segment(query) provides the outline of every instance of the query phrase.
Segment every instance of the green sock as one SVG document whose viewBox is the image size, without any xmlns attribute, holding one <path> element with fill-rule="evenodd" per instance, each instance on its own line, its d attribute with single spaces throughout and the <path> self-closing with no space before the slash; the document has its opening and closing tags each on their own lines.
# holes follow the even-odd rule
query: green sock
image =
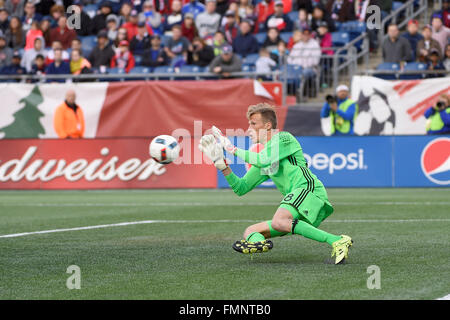
<svg viewBox="0 0 450 320">
<path fill-rule="evenodd" d="M 341 237 L 326 232 L 316 228 L 313 226 L 303 221 L 297 219 L 293 221 L 293 228 L 292 233 L 298 234 L 310 239 L 321 242 L 326 242 L 331 245 L 334 242 L 342 238 Z"/>
<path fill-rule="evenodd" d="M 254 233 L 249 234 L 246 239 L 249 242 L 257 242 L 265 240 L 265 238 L 262 234 L 257 232 L 252 232 Z"/>
</svg>

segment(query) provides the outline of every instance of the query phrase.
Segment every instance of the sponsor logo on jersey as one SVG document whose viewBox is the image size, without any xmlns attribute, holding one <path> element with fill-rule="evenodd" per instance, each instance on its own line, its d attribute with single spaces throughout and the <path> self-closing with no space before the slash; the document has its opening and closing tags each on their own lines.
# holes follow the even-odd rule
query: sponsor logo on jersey
<svg viewBox="0 0 450 320">
<path fill-rule="evenodd" d="M 437 138 L 428 143 L 423 150 L 421 156 L 421 167 L 424 174 L 428 179 L 434 183 L 441 185 L 450 185 L 450 138 Z"/>
</svg>

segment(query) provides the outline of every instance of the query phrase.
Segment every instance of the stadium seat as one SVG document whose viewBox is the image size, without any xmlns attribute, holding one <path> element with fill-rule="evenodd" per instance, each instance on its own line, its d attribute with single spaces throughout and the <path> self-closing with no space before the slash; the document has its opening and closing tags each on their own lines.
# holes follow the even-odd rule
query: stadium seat
<svg viewBox="0 0 450 320">
<path fill-rule="evenodd" d="M 242 59 L 242 63 L 245 64 L 255 64 L 257 59 L 259 58 L 259 54 L 255 53 L 256 54 L 250 54 Z"/>
<path fill-rule="evenodd" d="M 97 37 L 93 35 L 94 36 L 86 36 L 80 37 L 83 54 L 84 56 L 88 56 L 90 53 L 95 47 L 97 43 Z"/>
<path fill-rule="evenodd" d="M 404 65 L 404 71 L 422 71 L 426 70 L 426 64 L 417 62 L 410 62 Z M 408 74 L 404 74 L 400 73 L 399 78 L 399 79 L 404 80 L 410 80 L 421 79 L 425 78 L 425 74 L 421 73 Z"/>
<path fill-rule="evenodd" d="M 251 72 L 255 71 L 255 65 L 253 64 L 243 64 L 242 67 L 242 71 L 245 72 Z"/>
<path fill-rule="evenodd" d="M 332 39 L 333 47 L 340 47 L 344 46 L 350 41 L 350 37 L 348 32 L 332 32 Z"/>
<path fill-rule="evenodd" d="M 293 34 L 293 32 L 284 32 L 280 33 L 280 38 L 286 43 L 288 43 L 291 38 Z"/>
<path fill-rule="evenodd" d="M 166 75 L 174 74 L 175 72 L 173 67 L 165 66 L 159 66 L 154 68 L 153 73 L 158 74 L 168 74 Z M 171 80 L 171 77 L 169 76 L 166 77 L 164 76 L 160 77 L 157 78 L 160 80 Z"/>
<path fill-rule="evenodd" d="M 349 21 L 347 22 L 341 23 L 338 29 L 339 32 L 353 32 L 361 34 L 362 33 L 366 31 L 366 25 L 364 22 L 356 21 Z"/>
<path fill-rule="evenodd" d="M 267 36 L 267 34 L 263 32 L 255 34 L 254 35 L 259 45 L 262 45 L 264 42 Z"/>
<path fill-rule="evenodd" d="M 392 6 L 392 11 L 395 11 L 401 7 L 404 3 L 403 3 L 399 1 L 393 1 Z"/>
<path fill-rule="evenodd" d="M 131 73 L 140 74 L 148 74 L 152 72 L 151 68 L 149 67 L 141 66 L 137 66 L 130 70 L 130 75 Z"/>
<path fill-rule="evenodd" d="M 298 11 L 292 11 L 287 14 L 287 15 L 292 22 L 298 21 L 299 19 L 298 15 Z"/>
<path fill-rule="evenodd" d="M 295 95 L 297 91 L 300 87 L 300 84 L 302 76 L 302 67 L 298 65 L 286 64 L 288 65 L 283 66 L 280 71 L 281 71 L 280 80 L 284 82 L 284 77 L 286 73 L 286 76 L 287 90 L 289 94 L 293 94 Z"/>
<path fill-rule="evenodd" d="M 90 4 L 83 7 L 83 11 L 86 12 L 92 19 L 95 16 L 98 9 L 98 4 L 97 4 L 93 3 L 95 4 Z"/>
<path fill-rule="evenodd" d="M 203 68 L 196 65 L 185 65 L 180 68 L 180 73 L 191 73 L 196 74 L 201 73 L 203 72 Z M 191 77 L 186 77 L 180 78 L 183 80 L 197 80 L 201 78 L 199 75 L 194 75 Z"/>
<path fill-rule="evenodd" d="M 400 71 L 400 67 L 399 64 L 395 63 L 382 63 L 377 66 L 376 70 L 380 71 Z M 396 80 L 397 78 L 397 74 L 388 74 L 378 73 L 374 76 L 385 80 Z"/>
<path fill-rule="evenodd" d="M 140 55 L 134 55 L 135 63 L 136 66 L 140 66 L 142 62 L 142 56 Z"/>
<path fill-rule="evenodd" d="M 107 68 L 106 73 L 111 75 L 115 75 L 126 74 L 125 70 L 122 68 Z M 119 81 L 124 81 L 124 78 L 116 77 L 118 78 L 108 78 L 98 79 L 101 81 L 106 81 L 110 82 Z"/>
</svg>

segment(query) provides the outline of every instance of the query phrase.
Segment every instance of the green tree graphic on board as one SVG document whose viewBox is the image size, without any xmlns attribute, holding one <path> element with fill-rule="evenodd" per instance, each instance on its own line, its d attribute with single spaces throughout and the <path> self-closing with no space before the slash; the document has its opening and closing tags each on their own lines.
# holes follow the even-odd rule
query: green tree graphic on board
<svg viewBox="0 0 450 320">
<path fill-rule="evenodd" d="M 41 124 L 39 119 L 45 115 L 36 107 L 43 102 L 43 98 L 38 86 L 35 86 L 31 92 L 27 97 L 22 98 L 19 102 L 24 103 L 24 107 L 13 114 L 14 118 L 14 122 L 7 126 L 0 129 L 0 132 L 4 133 L 4 138 L 39 138 L 38 134 L 45 134 L 45 129 Z"/>
</svg>

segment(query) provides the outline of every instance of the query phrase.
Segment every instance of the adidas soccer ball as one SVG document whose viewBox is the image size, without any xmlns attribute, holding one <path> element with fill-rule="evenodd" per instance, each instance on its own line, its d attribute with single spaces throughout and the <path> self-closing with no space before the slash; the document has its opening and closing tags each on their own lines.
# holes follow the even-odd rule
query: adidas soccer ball
<svg viewBox="0 0 450 320">
<path fill-rule="evenodd" d="M 151 142 L 149 148 L 149 152 L 151 157 L 156 161 L 163 164 L 168 164 L 177 159 L 179 155 L 180 150 L 180 146 L 175 138 L 171 136 L 167 135 L 161 135 L 154 138 Z"/>
</svg>

